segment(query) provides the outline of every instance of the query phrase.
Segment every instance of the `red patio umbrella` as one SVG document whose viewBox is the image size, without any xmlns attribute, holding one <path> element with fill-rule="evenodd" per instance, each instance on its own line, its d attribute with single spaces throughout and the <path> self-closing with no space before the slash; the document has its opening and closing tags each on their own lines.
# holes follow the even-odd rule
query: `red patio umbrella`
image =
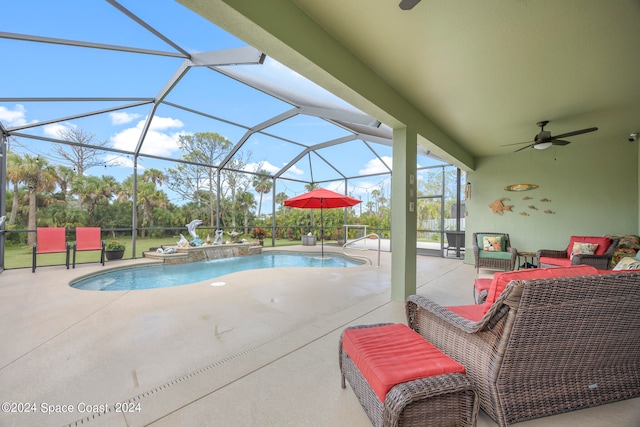
<svg viewBox="0 0 640 427">
<path fill-rule="evenodd" d="M 298 196 L 285 200 L 284 204 L 285 206 L 310 209 L 321 209 L 321 226 L 322 236 L 324 236 L 323 231 L 323 224 L 322 209 L 327 208 L 341 208 L 353 206 L 362 202 L 360 200 L 341 194 L 325 189 L 320 188 Z M 324 239 L 322 238 L 321 247 L 322 245 L 322 256 L 324 257 L 323 245 Z"/>
</svg>

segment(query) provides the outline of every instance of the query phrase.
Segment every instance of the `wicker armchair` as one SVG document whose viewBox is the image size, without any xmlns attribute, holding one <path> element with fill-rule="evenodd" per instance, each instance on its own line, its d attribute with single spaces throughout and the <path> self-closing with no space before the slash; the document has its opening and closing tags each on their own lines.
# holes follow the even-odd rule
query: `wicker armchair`
<svg viewBox="0 0 640 427">
<path fill-rule="evenodd" d="M 542 268 L 570 266 L 571 265 L 590 265 L 601 270 L 606 270 L 611 268 L 611 260 L 619 242 L 619 238 L 598 237 L 584 236 L 572 236 L 568 247 L 564 250 L 556 250 L 542 249 L 537 251 L 537 265 Z M 593 255 L 587 254 L 578 254 L 571 256 L 574 241 L 585 242 L 592 241 L 597 242 L 610 242 L 607 248 L 602 248 Z"/>
<path fill-rule="evenodd" d="M 532 280 L 512 280 L 484 315 L 479 314 L 474 321 L 456 314 L 456 307 L 443 307 L 425 297 L 414 295 L 407 300 L 408 325 L 463 366 L 476 385 L 482 409 L 501 426 L 537 418 L 640 396 L 640 315 L 640 271 Z"/>
<path fill-rule="evenodd" d="M 510 271 L 514 269 L 517 256 L 517 250 L 511 247 L 510 239 L 508 233 L 490 232 L 477 232 L 473 234 L 473 245 L 475 264 L 478 273 L 480 268 L 485 268 L 495 270 Z M 501 237 L 503 241 L 503 245 L 502 250 L 492 251 L 485 251 L 483 244 L 483 237 Z"/>
</svg>

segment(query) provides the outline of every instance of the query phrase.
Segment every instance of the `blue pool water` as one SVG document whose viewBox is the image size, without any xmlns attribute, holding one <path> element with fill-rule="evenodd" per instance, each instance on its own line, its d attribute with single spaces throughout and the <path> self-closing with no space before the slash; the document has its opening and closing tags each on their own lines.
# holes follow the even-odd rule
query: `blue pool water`
<svg viewBox="0 0 640 427">
<path fill-rule="evenodd" d="M 362 262 L 343 256 L 332 254 L 323 258 L 316 254 L 295 254 L 280 252 L 270 252 L 261 254 L 175 265 L 162 265 L 140 266 L 101 273 L 73 282 L 71 286 L 78 289 L 107 291 L 114 290 L 135 290 L 178 286 L 207 280 L 240 271 L 266 268 L 295 267 L 349 267 L 362 265 Z"/>
</svg>

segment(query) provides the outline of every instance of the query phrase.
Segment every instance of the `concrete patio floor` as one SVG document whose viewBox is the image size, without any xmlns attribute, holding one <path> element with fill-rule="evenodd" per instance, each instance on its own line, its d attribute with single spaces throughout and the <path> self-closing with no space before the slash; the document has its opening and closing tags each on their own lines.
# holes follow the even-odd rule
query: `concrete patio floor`
<svg viewBox="0 0 640 427">
<path fill-rule="evenodd" d="M 78 290 L 68 287 L 71 280 L 106 268 L 149 262 L 144 260 L 109 262 L 104 268 L 98 264 L 84 264 L 68 271 L 64 267 L 42 267 L 33 275 L 29 269 L 11 270 L 0 273 L 0 388 L 1 402 L 14 402 L 21 413 L 0 412 L 1 426 L 60 426 L 67 425 L 114 426 L 366 426 L 371 425 L 351 389 L 341 390 L 338 366 L 338 341 L 341 330 L 348 325 L 383 322 L 405 322 L 404 303 L 390 301 L 390 253 L 382 252 L 382 267 L 366 266 L 338 269 L 313 269 L 297 268 L 245 271 L 189 285 L 161 289 L 104 292 Z M 446 305 L 473 303 L 472 290 L 475 268 L 459 260 L 418 256 L 418 292 Z M 519 424 L 524 427 L 561 426 L 640 426 L 640 399 L 633 399 Z M 497 425 L 482 412 L 478 423 L 481 427 Z M 295 246 L 286 250 L 319 251 L 318 247 Z M 375 261 L 378 253 L 361 251 Z M 210 286 L 222 280 L 226 286 Z M 325 246 L 325 252 L 337 249 Z M 107 407 L 110 412 L 98 414 Z"/>
</svg>

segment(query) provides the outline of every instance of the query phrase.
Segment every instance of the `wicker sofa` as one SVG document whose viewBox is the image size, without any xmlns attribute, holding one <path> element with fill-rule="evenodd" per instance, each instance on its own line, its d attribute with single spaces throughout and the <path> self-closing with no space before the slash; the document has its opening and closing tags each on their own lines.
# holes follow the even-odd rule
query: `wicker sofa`
<svg viewBox="0 0 640 427">
<path fill-rule="evenodd" d="M 612 257 L 618 245 L 619 238 L 612 238 L 605 236 L 601 237 L 597 236 L 571 236 L 569 244 L 567 248 L 563 250 L 556 250 L 544 249 L 538 250 L 536 254 L 538 266 L 543 268 L 548 267 L 566 267 L 572 265 L 579 265 L 583 264 L 590 265 L 603 270 L 609 269 L 611 266 Z M 572 255 L 572 250 L 575 243 L 593 243 L 598 244 L 594 254 L 578 254 Z"/>
<path fill-rule="evenodd" d="M 603 272 L 589 266 L 564 268 L 534 269 L 502 273 L 506 286 L 502 293 L 493 288 L 485 305 L 444 307 L 422 296 L 414 295 L 407 300 L 407 317 L 409 326 L 465 367 L 468 376 L 473 379 L 480 398 L 480 407 L 501 426 L 569 411 L 640 396 L 640 276 L 640 272 Z M 526 280 L 526 273 L 537 277 L 553 269 L 560 273 L 574 269 L 577 275 Z M 519 278 L 510 281 L 508 275 Z"/>
</svg>

